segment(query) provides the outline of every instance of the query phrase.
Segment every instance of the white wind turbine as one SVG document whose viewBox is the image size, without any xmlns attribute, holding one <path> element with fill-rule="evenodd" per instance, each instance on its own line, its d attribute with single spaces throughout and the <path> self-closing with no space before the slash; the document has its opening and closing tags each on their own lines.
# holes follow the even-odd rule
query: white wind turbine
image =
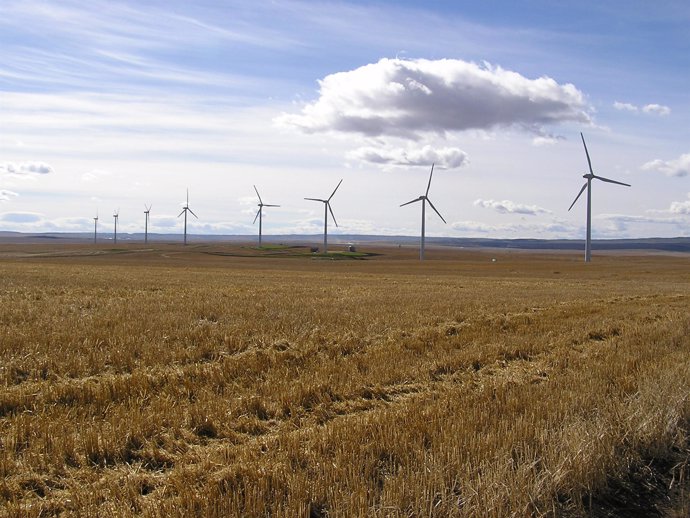
<svg viewBox="0 0 690 518">
<path fill-rule="evenodd" d="M 401 207 L 407 205 L 420 201 L 422 202 L 422 213 L 421 232 L 420 255 L 420 260 L 424 260 L 425 242 L 425 204 L 428 202 L 432 209 L 434 210 L 444 223 L 448 223 L 446 221 L 436 208 L 428 197 L 433 174 L 434 164 L 432 164 L 430 176 L 425 194 L 420 196 L 419 197 L 401 205 Z"/>
<path fill-rule="evenodd" d="M 186 203 L 178 217 L 182 216 L 184 213 L 184 245 L 188 244 L 187 243 L 187 212 L 191 213 L 194 217 L 198 219 L 196 215 L 189 207 L 188 192 L 188 188 L 187 191 L 187 199 Z"/>
<path fill-rule="evenodd" d="M 148 241 L 148 225 L 150 213 L 151 206 L 146 206 L 145 204 L 145 208 L 146 210 L 144 211 L 145 217 L 145 243 L 149 242 Z"/>
<path fill-rule="evenodd" d="M 97 242 L 97 223 L 99 218 L 98 217 L 98 212 L 97 210 L 97 215 L 93 218 L 94 220 L 94 244 L 98 243 Z"/>
<path fill-rule="evenodd" d="M 581 133 L 582 142 L 586 153 L 589 169 L 589 173 L 582 176 L 587 180 L 583 186 L 568 210 L 569 212 L 585 190 L 587 190 L 587 204 L 586 227 L 585 260 L 585 262 L 591 262 L 591 184 L 593 179 L 597 179 L 606 182 L 630 187 L 630 184 L 625 183 L 605 178 L 594 174 L 590 158 L 584 138 L 583 134 Z"/>
<path fill-rule="evenodd" d="M 316 201 L 324 203 L 324 209 L 325 213 L 324 218 L 324 253 L 327 253 L 327 239 L 328 215 L 329 211 L 337 228 L 338 225 L 330 204 L 330 200 L 331 200 L 341 184 L 343 180 L 341 179 L 340 181 L 329 198 L 327 199 L 305 198 L 305 200 Z"/>
<path fill-rule="evenodd" d="M 114 244 L 118 243 L 117 242 L 117 225 L 119 217 L 119 209 L 113 214 L 114 222 Z"/>
<path fill-rule="evenodd" d="M 280 207 L 280 205 L 264 204 L 258 191 L 258 190 L 254 184 L 255 191 L 259 200 L 258 206 L 259 208 L 253 222 L 255 224 L 258 217 L 259 220 L 259 247 L 263 246 L 262 245 L 262 213 L 263 207 Z"/>
</svg>

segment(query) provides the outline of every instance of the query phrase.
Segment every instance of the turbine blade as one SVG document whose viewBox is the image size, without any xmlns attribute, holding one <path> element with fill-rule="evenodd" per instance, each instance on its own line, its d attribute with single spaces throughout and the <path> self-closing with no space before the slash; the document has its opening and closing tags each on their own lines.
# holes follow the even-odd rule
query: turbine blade
<svg viewBox="0 0 690 518">
<path fill-rule="evenodd" d="M 431 171 L 429 179 L 428 184 L 426 191 L 425 196 L 428 196 L 432 179 L 433 171 L 434 167 L 434 163 L 432 163 Z"/>
<path fill-rule="evenodd" d="M 181 217 L 184 213 L 186 209 L 187 208 L 183 209 L 179 215 L 178 214 L 178 218 Z"/>
<path fill-rule="evenodd" d="M 417 198 L 408 202 L 401 204 L 400 207 L 414 203 L 419 201 L 423 199 L 420 197 L 418 198 Z"/>
<path fill-rule="evenodd" d="M 333 220 L 336 226 L 337 228 L 338 226 L 338 225 L 335 217 L 331 207 L 329 202 L 328 204 L 327 202 L 327 206 L 329 210 Z"/>
<path fill-rule="evenodd" d="M 267 207 L 280 207 L 280 205 L 269 204 L 265 204 L 262 206 Z"/>
<path fill-rule="evenodd" d="M 327 200 L 311 198 L 304 198 L 305 200 L 316 201 L 326 203 L 327 201 Z"/>
<path fill-rule="evenodd" d="M 427 196 L 426 200 L 429 204 L 431 207 L 443 221 L 443 222 L 447 224 L 446 220 L 443 217 L 440 213 L 435 207 L 429 198 Z"/>
<path fill-rule="evenodd" d="M 261 208 L 259 208 L 253 221 L 253 224 L 255 224 L 257 219 L 258 219 L 259 215 L 261 211 Z"/>
<path fill-rule="evenodd" d="M 198 219 L 197 215 L 189 208 L 187 208 L 188 211 L 197 219 Z"/>
<path fill-rule="evenodd" d="M 591 174 L 594 174 L 592 168 L 592 166 L 590 158 L 585 141 L 582 133 L 581 131 L 581 136 L 583 144 L 586 154 L 589 167 L 589 170 Z"/>
<path fill-rule="evenodd" d="M 568 210 L 569 212 L 585 190 L 586 189 L 588 184 L 586 183 L 585 183 L 578 194 L 575 199 L 572 203 Z"/>
<path fill-rule="evenodd" d="M 328 199 L 329 202 L 334 195 L 338 189 L 341 184 L 343 180 L 342 178 L 340 181 L 329 198 Z"/>
<path fill-rule="evenodd" d="M 261 204 L 263 204 L 262 200 L 258 191 L 258 190 L 254 184 L 254 188 L 260 203 Z"/>
<path fill-rule="evenodd" d="M 599 176 L 595 175 L 593 177 L 602 181 L 619 185 L 627 186 L 630 187 L 631 185 L 629 184 L 613 180 Z"/>
<path fill-rule="evenodd" d="M 189 191 L 187 187 L 186 192 L 186 201 L 187 199 L 186 203 L 188 206 L 189 202 Z"/>
</svg>

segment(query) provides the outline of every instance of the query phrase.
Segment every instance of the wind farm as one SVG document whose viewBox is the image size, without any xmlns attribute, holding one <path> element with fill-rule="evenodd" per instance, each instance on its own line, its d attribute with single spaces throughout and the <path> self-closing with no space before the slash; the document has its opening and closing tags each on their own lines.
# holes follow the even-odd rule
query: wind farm
<svg viewBox="0 0 690 518">
<path fill-rule="evenodd" d="M 368 515 L 382 508 L 421 514 L 432 502 L 442 516 L 456 516 L 458 491 L 468 494 L 462 506 L 466 515 L 506 516 L 518 509 L 554 509 L 554 515 L 579 516 L 594 507 L 607 514 L 632 503 L 649 513 L 663 502 L 674 509 L 687 509 L 686 482 L 672 492 L 664 482 L 654 486 L 659 495 L 638 499 L 650 471 L 658 481 L 687 475 L 685 450 L 675 445 L 683 436 L 690 376 L 687 306 L 690 296 L 687 269 L 690 241 L 600 242 L 592 265 L 592 180 L 631 186 L 595 173 L 584 136 L 580 134 L 588 165 L 585 182 L 568 211 L 587 190 L 585 264 L 580 263 L 580 240 L 459 240 L 427 235 L 427 215 L 448 222 L 430 199 L 435 163 L 431 163 L 425 191 L 399 207 L 421 204 L 421 236 L 367 236 L 339 233 L 328 242 L 329 217 L 340 231 L 331 203 L 345 179 L 340 179 L 327 198 L 303 198 L 323 205 L 323 249 L 310 246 L 318 236 L 272 234 L 267 247 L 263 209 L 287 205 L 265 203 L 256 185 L 258 240 L 245 236 L 197 236 L 189 247 L 188 213 L 198 220 L 187 195 L 180 214 L 183 235 L 151 233 L 151 203 L 144 204 L 143 235 L 118 232 L 120 209 L 114 210 L 112 243 L 98 237 L 98 212 L 94 218 L 93 241 L 50 236 L 52 241 L 0 241 L 0 263 L 9 289 L 0 310 L 12 341 L 0 337 L 0 421 L 8 438 L 0 465 L 5 482 L 3 506 L 16 515 L 40 516 L 46 505 L 57 512 L 117 513 L 123 517 L 167 509 L 213 517 L 285 514 L 297 516 Z M 611 504 L 609 487 L 618 483 L 629 485 Z M 582 410 L 596 408 L 595 417 L 583 418 Z"/>
<path fill-rule="evenodd" d="M 256 184 L 258 239 L 245 236 L 188 239 L 189 189 L 182 208 L 183 234 L 151 235 L 150 203 L 144 204 L 143 237 L 118 233 L 119 208 L 113 212 L 113 243 L 98 238 L 98 212 L 94 218 L 93 239 L 1 242 L 0 259 L 6 285 L 0 316 L 7 332 L 0 337 L 0 419 L 5 435 L 0 465 L 4 481 L 3 506 L 16 516 L 41 516 L 46 506 L 58 513 L 138 515 L 167 509 L 213 517 L 367 515 L 386 509 L 422 514 L 432 503 L 442 516 L 456 516 L 459 491 L 468 495 L 462 506 L 466 515 L 506 516 L 518 509 L 554 509 L 555 515 L 578 516 L 595 507 L 605 514 L 634 502 L 645 513 L 664 503 L 674 509 L 687 509 L 686 482 L 673 492 L 661 481 L 654 496 L 638 499 L 650 470 L 655 480 L 686 476 L 683 439 L 690 375 L 687 307 L 690 297 L 687 267 L 690 242 L 618 244 L 600 243 L 595 264 L 591 261 L 591 181 L 628 185 L 596 174 L 582 133 L 589 173 L 570 210 L 587 189 L 586 263 L 580 261 L 581 242 L 459 241 L 427 236 L 427 203 L 436 218 L 448 222 L 429 198 L 436 164 L 432 162 L 424 192 L 399 206 L 421 204 L 421 237 L 337 235 L 328 246 L 328 218 L 339 229 L 331 204 L 345 179 L 340 179 L 327 198 L 303 198 L 323 205 L 323 250 L 310 247 L 316 235 L 271 235 L 267 246 L 262 210 L 286 205 L 265 204 Z M 610 484 L 628 484 L 611 504 Z"/>
<path fill-rule="evenodd" d="M 364 1 L 184 2 L 4 0 L 0 24 L 0 518 L 88 517 L 207 518 L 618 518 L 690 516 L 690 110 L 687 93 L 690 6 L 683 2 L 424 2 Z"/>
</svg>

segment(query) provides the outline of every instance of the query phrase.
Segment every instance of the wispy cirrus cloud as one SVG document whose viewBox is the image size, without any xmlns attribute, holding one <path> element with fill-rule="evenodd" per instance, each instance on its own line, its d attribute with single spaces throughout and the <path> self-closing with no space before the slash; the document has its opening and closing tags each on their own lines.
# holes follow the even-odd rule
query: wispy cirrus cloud
<svg viewBox="0 0 690 518">
<path fill-rule="evenodd" d="M 497 201 L 492 199 L 486 200 L 482 199 L 478 199 L 473 202 L 476 207 L 488 208 L 502 214 L 518 214 L 527 215 L 550 214 L 550 210 L 534 205 L 528 205 L 516 203 L 509 200 Z"/>
<path fill-rule="evenodd" d="M 655 159 L 646 163 L 641 166 L 642 170 L 660 172 L 670 177 L 684 177 L 690 175 L 690 153 L 681 155 L 678 159 L 670 160 Z"/>
<path fill-rule="evenodd" d="M 303 107 L 301 114 L 284 114 L 276 119 L 276 123 L 294 127 L 306 133 L 327 132 L 353 133 L 370 137 L 399 137 L 418 140 L 425 134 L 432 133 L 444 135 L 448 132 L 478 129 L 482 130 L 516 126 L 536 132 L 545 125 L 567 122 L 590 123 L 591 119 L 582 93 L 572 84 L 561 85 L 549 77 L 529 79 L 518 73 L 485 63 L 481 65 L 457 59 L 425 60 L 382 59 L 377 62 L 349 71 L 332 74 L 319 81 L 319 98 Z"/>
</svg>

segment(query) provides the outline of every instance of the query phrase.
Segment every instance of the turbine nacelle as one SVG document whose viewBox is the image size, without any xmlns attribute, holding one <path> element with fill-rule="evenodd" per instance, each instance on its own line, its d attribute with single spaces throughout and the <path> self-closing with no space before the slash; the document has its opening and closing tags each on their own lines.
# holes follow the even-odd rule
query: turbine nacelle
<svg viewBox="0 0 690 518">
<path fill-rule="evenodd" d="M 270 204 L 264 204 L 256 186 L 253 186 L 257 195 L 259 202 L 257 205 L 259 208 L 255 216 L 253 223 L 254 224 L 257 222 L 255 221 L 261 217 L 262 217 L 262 211 L 263 207 L 280 207 L 280 205 Z"/>
</svg>

